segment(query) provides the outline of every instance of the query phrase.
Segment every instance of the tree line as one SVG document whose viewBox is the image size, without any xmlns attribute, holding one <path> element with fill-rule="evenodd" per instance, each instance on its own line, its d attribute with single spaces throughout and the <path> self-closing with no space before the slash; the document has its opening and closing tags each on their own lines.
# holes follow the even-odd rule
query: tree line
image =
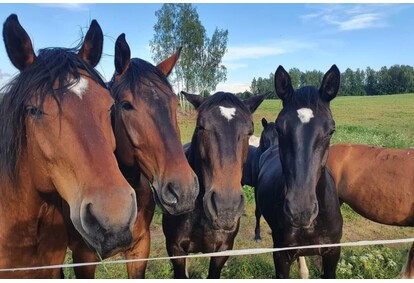
<svg viewBox="0 0 414 283">
<path fill-rule="evenodd" d="M 391 94 L 414 93 L 414 67 L 407 65 L 394 65 L 388 68 L 385 66 L 376 71 L 368 66 L 365 71 L 358 68 L 355 72 L 349 68 L 344 71 L 341 75 L 340 89 L 338 95 L 345 96 L 366 96 Z M 252 80 L 249 91 L 236 94 L 242 98 L 247 98 L 257 94 L 271 92 L 270 98 L 276 98 L 274 87 L 274 74 L 271 72 L 268 78 L 257 77 Z M 297 68 L 293 68 L 289 70 L 294 88 L 299 88 L 306 85 L 312 85 L 319 86 L 322 80 L 324 73 L 316 70 L 302 72 Z"/>
</svg>

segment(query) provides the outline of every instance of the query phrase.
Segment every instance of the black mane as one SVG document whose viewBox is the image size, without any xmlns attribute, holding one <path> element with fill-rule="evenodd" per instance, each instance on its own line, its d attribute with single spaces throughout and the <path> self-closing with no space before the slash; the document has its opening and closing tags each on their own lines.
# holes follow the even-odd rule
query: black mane
<svg viewBox="0 0 414 283">
<path fill-rule="evenodd" d="M 315 111 L 320 111 L 318 110 L 330 112 L 329 108 L 329 104 L 321 99 L 319 91 L 315 86 L 309 85 L 296 90 L 288 101 L 284 102 L 283 105 L 284 107 L 287 106 L 286 102 L 290 105 L 297 107 L 309 107 L 313 106 Z"/>
<path fill-rule="evenodd" d="M 106 87 L 100 75 L 94 68 L 83 61 L 77 53 L 78 49 L 56 48 L 46 48 L 40 50 L 39 54 L 31 65 L 22 71 L 9 82 L 1 91 L 4 94 L 0 102 L 0 172 L 5 173 L 14 181 L 16 177 L 17 161 L 26 143 L 26 133 L 24 120 L 26 115 L 26 107 L 32 98 L 36 97 L 40 104 L 35 106 L 41 111 L 46 97 L 50 95 L 56 102 L 60 111 L 65 92 L 67 92 L 69 87 L 78 82 L 80 78 L 79 70 L 83 70 L 95 81 L 104 87 Z M 54 88 L 56 84 L 58 88 Z"/>
<path fill-rule="evenodd" d="M 250 113 L 249 109 L 245 105 L 242 100 L 235 95 L 231 93 L 225 92 L 218 92 L 206 98 L 203 102 L 198 109 L 198 112 L 200 112 L 211 107 L 212 106 L 217 105 L 224 102 L 227 102 L 232 105 L 236 106 L 241 109 L 246 113 Z"/>
<path fill-rule="evenodd" d="M 121 81 L 114 87 L 114 81 L 115 75 L 111 80 L 108 86 L 111 90 L 111 94 L 115 101 L 119 103 L 119 98 L 121 93 L 128 89 L 130 89 L 133 95 L 137 96 L 139 92 L 138 85 L 144 84 L 150 87 L 154 87 L 148 84 L 150 83 L 154 83 L 154 77 L 160 79 L 162 83 L 172 89 L 171 85 L 164 74 L 156 67 L 150 63 L 144 60 L 137 58 L 132 58 L 131 62 L 126 74 L 122 76 Z"/>
</svg>

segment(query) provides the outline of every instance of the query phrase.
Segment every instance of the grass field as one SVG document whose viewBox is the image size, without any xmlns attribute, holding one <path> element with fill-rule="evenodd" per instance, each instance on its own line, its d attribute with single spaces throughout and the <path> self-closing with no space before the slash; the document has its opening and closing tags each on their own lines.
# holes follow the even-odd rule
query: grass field
<svg viewBox="0 0 414 283">
<path fill-rule="evenodd" d="M 339 97 L 332 101 L 331 106 L 337 129 L 331 143 L 340 143 L 344 142 L 361 143 L 399 148 L 414 147 L 414 94 L 375 97 Z M 399 244 L 383 246 L 370 246 L 354 248 L 342 248 L 341 258 L 337 270 L 337 278 L 397 278 L 400 271 L 406 259 L 410 244 Z M 414 228 L 408 227 L 396 227 L 377 224 L 361 217 L 352 211 L 346 204 L 341 207 L 344 220 L 344 225 L 342 242 L 365 240 L 408 238 L 413 237 Z M 222 278 L 274 278 L 274 268 L 271 254 L 231 257 L 222 271 Z M 245 211 L 241 219 L 241 227 L 235 242 L 235 249 L 273 247 L 269 228 L 263 219 L 261 223 L 263 240 L 260 244 L 253 241 L 254 231 L 254 202 L 252 188 L 244 187 L 247 202 Z M 255 135 L 259 136 L 262 129 L 261 122 L 263 116 L 269 121 L 274 121 L 281 108 L 281 100 L 268 100 L 263 102 L 254 115 Z M 161 214 L 157 210 L 151 227 L 152 235 L 151 257 L 158 257 L 167 256 L 164 238 L 161 227 Z M 172 278 L 171 264 L 167 261 L 152 261 L 148 263 L 147 278 Z M 189 142 L 194 129 L 196 113 L 178 113 L 181 134 L 183 143 Z M 97 273 L 97 278 L 127 278 L 125 265 L 122 264 L 99 266 Z M 207 277 L 208 259 L 195 259 L 190 261 L 190 278 L 203 278 Z M 316 278 L 320 276 L 318 257 L 311 257 L 307 259 L 311 278 Z M 292 267 L 291 278 L 298 278 L 296 263 Z M 65 277 L 73 278 L 73 269 L 65 269 Z M 70 251 L 66 262 L 71 262 Z M 122 255 L 111 259 L 122 258 Z"/>
</svg>

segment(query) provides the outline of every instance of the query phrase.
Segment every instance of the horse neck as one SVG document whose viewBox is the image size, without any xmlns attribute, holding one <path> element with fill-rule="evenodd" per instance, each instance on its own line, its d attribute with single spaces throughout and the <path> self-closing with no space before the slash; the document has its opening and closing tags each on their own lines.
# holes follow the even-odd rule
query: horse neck
<svg viewBox="0 0 414 283">
<path fill-rule="evenodd" d="M 136 166 L 127 166 L 124 164 L 118 159 L 117 159 L 119 166 L 119 168 L 121 172 L 130 185 L 134 188 L 136 188 L 140 186 L 140 183 L 141 171 L 139 167 L 140 166 L 134 165 Z"/>
<path fill-rule="evenodd" d="M 11 253 L 6 249 L 11 249 L 18 256 L 24 256 L 25 249 L 30 250 L 33 254 L 33 250 L 39 251 L 35 248 L 44 237 L 48 231 L 45 231 L 53 225 L 56 238 L 61 239 L 56 234 L 57 231 L 65 232 L 62 214 L 62 199 L 56 192 L 47 194 L 43 194 L 36 190 L 29 170 L 23 166 L 19 166 L 17 173 L 17 180 L 13 181 L 8 177 L 3 177 L 0 183 L 0 188 L 2 196 L 0 200 L 0 228 L 0 258 L 2 258 L 4 253 Z M 1 244 L 5 241 L 7 241 L 7 245 Z"/>
</svg>

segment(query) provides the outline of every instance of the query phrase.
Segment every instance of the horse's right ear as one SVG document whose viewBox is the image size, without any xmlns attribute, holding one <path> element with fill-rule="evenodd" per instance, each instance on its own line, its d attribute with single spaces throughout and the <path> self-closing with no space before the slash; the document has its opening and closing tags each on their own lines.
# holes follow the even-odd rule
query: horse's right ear
<svg viewBox="0 0 414 283">
<path fill-rule="evenodd" d="M 193 94 L 182 91 L 181 92 L 192 105 L 197 109 L 203 102 L 205 98 L 200 95 Z"/>
<path fill-rule="evenodd" d="M 182 47 L 180 47 L 176 53 L 162 62 L 157 65 L 157 68 L 167 77 L 168 77 L 174 67 L 180 56 L 182 49 Z"/>
<path fill-rule="evenodd" d="M 262 95 L 260 95 L 254 96 L 247 99 L 243 100 L 243 102 L 247 107 L 250 111 L 252 113 L 256 112 L 255 111 L 260 105 L 264 100 L 266 98 L 272 93 L 270 92 L 267 93 Z"/>
<path fill-rule="evenodd" d="M 274 79 L 274 83 L 277 96 L 283 101 L 284 101 L 288 100 L 293 93 L 294 91 L 292 86 L 291 79 L 289 75 L 282 66 L 279 66 L 276 71 L 275 74 Z"/>
<path fill-rule="evenodd" d="M 15 67 L 21 71 L 25 69 L 33 63 L 36 57 L 33 48 L 30 38 L 27 33 L 19 23 L 17 15 L 11 14 L 4 23 L 3 28 L 3 37 L 5 44 L 5 46 L 8 56 Z"/>
<path fill-rule="evenodd" d="M 103 46 L 103 34 L 102 30 L 100 26 L 96 20 L 92 20 L 90 27 L 87 33 L 86 33 L 84 41 L 81 48 L 79 52 L 79 56 L 86 62 L 94 68 L 99 62 L 102 54 Z"/>
<path fill-rule="evenodd" d="M 116 75 L 121 75 L 128 69 L 130 64 L 131 54 L 130 48 L 127 42 L 126 43 L 125 35 L 123 32 L 117 39 L 115 45 L 115 65 Z"/>
<path fill-rule="evenodd" d="M 264 118 L 262 118 L 261 123 L 262 121 L 262 125 L 264 129 L 268 126 L 268 121 Z"/>
</svg>

